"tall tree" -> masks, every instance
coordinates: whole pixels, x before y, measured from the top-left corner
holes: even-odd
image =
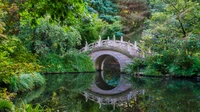
[[[47,14],[51,16],[52,19],[57,20],[68,25],[73,25],[78,24],[81,20],[82,18],[86,16],[85,9],[85,2],[84,4],[83,0],[75,0],[77,1],[71,0],[61,0],[57,1],[53,0],[27,0],[29,1],[25,1],[24,5],[23,3],[23,8],[21,13],[21,17],[24,18],[30,18],[32,24],[37,24],[36,21],[38,18],[43,17]]]
[[[127,40],[131,39],[133,41],[141,39],[141,35],[143,30],[145,27],[144,21],[148,18],[149,18],[150,14],[149,2],[146,0],[118,0],[118,7],[120,11],[121,20],[123,25],[123,32],[126,39],[127,37]]]
[[[0,0],[0,39],[3,38],[5,38],[5,34],[4,36],[3,31],[5,30],[4,26],[5,28],[5,24],[2,20],[2,19],[5,15],[6,12],[3,10],[5,6],[5,4],[3,4],[2,0]]]

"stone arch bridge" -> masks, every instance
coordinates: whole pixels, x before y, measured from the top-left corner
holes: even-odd
[[[94,63],[96,70],[103,70],[104,68],[104,63],[105,63],[110,60],[115,60],[111,62],[113,63],[111,64],[116,64],[118,63],[120,67],[120,71],[122,71],[126,64],[128,64],[131,62],[131,58],[134,57],[140,57],[139,51],[139,47],[138,47],[136,42],[133,44],[129,42],[123,41],[123,37],[121,37],[121,40],[115,40],[115,36],[114,35],[113,40],[110,40],[109,38],[106,40],[101,40],[101,36],[98,41],[90,44],[87,44],[87,41],[85,47],[84,46],[81,50],[80,48],[80,52],[88,52]]]

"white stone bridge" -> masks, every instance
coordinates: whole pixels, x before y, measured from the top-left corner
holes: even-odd
[[[101,36],[98,41],[90,44],[88,46],[87,41],[85,47],[84,47],[79,51],[82,52],[88,52],[88,53],[91,57],[94,63],[96,70],[103,70],[104,68],[104,63],[112,58],[116,61],[111,62],[114,64],[119,64],[120,68],[120,70],[124,70],[123,69],[127,63],[128,65],[131,61],[131,58],[134,57],[140,57],[139,51],[139,47],[138,47],[136,42],[133,44],[129,42],[123,41],[123,37],[121,37],[121,40],[115,40],[115,35],[111,41],[109,38],[106,40],[101,40]]]

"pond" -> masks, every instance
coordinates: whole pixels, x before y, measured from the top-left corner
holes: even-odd
[[[26,102],[34,105],[39,104],[43,107],[48,109],[52,111],[67,112],[144,112],[142,111],[149,112],[200,112],[200,82],[198,78],[193,79],[189,80],[183,79],[161,78],[141,77],[130,77],[124,74],[116,73],[112,71],[103,71],[105,72],[91,73],[69,74],[45,74],[46,81],[46,85],[33,91],[21,94],[18,95],[14,102],[16,105],[20,105],[21,103]]]

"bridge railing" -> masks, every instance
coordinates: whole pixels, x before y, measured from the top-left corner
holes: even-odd
[[[99,108],[101,108],[101,105],[113,105],[114,109],[115,107],[115,105],[120,105],[126,102],[128,102],[132,99],[134,98],[135,102],[137,99],[136,99],[138,94],[144,94],[145,92],[145,90],[143,89],[140,90],[132,90],[129,92],[125,94],[117,95],[118,96],[114,95],[108,95],[106,96],[98,94],[99,95],[95,94],[94,94],[90,92],[85,91],[81,93],[83,94],[81,95],[85,96],[86,102],[89,100],[99,103]]]
[[[88,45],[87,41],[85,47],[84,47],[78,51],[82,52],[89,51],[95,48],[102,47],[113,47],[118,48],[122,50],[128,51],[131,55],[138,54],[139,50],[139,46],[138,48],[136,40],[134,44],[130,43],[130,40],[129,42],[123,41],[123,37],[121,37],[121,40],[115,40],[115,38],[112,40],[109,39],[109,38],[106,40],[101,40],[101,36],[100,39],[96,42],[92,43]]]

